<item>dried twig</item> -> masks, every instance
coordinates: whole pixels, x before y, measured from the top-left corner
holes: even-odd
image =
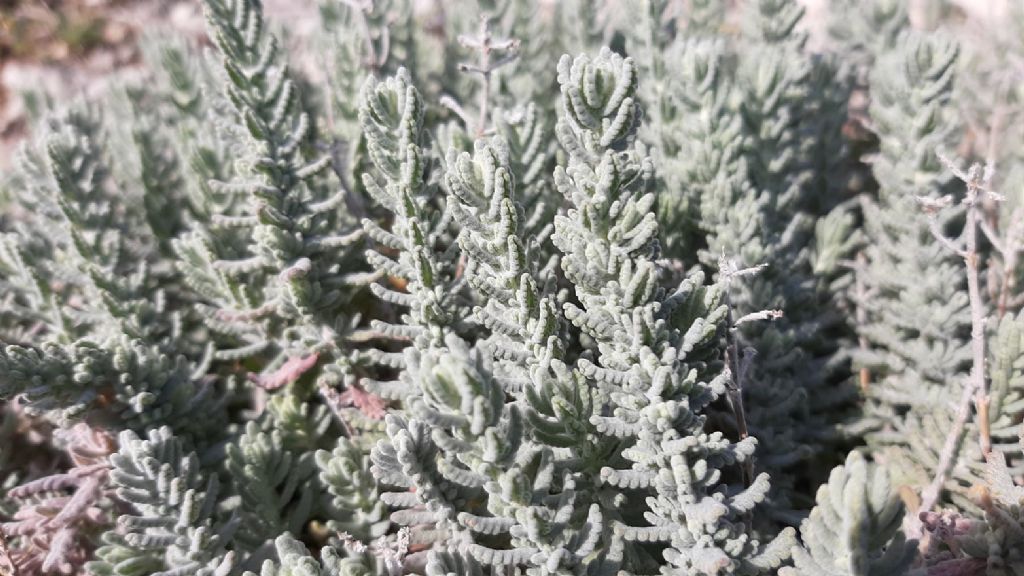
[[[992,264],[991,270],[999,270],[997,279],[992,282],[993,286],[999,286],[995,294],[997,315],[1001,319],[1016,303],[1012,297],[1017,287],[1017,269],[1019,258],[1024,249],[1024,208],[1018,207],[1012,213],[1008,219],[1009,224],[1002,235],[988,219],[980,219],[979,226],[986,239],[992,246],[995,252],[1002,261],[1001,265]]]
[[[972,368],[958,404],[953,424],[947,435],[932,482],[923,492],[919,517],[923,517],[930,512],[936,503],[955,461],[956,451],[971,411],[972,400],[977,416],[980,448],[986,456],[991,452],[991,436],[988,418],[989,394],[985,370],[985,331],[986,319],[984,305],[982,301],[978,265],[978,233],[982,204],[987,197],[998,201],[1000,197],[989,189],[992,175],[991,168],[982,169],[980,165],[975,164],[965,173],[960,170],[947,158],[940,154],[940,158],[947,168],[966,184],[967,192],[962,202],[966,209],[966,218],[962,239],[950,239],[943,234],[935,217],[944,206],[935,207],[940,203],[948,206],[948,202],[922,202],[929,217],[930,230],[939,242],[965,261],[972,325],[971,334]]]
[[[452,98],[446,95],[441,98],[441,105],[451,110],[461,119],[477,138],[484,136],[489,133],[490,107],[490,99],[492,76],[495,71],[517,59],[519,43],[518,39],[507,39],[495,40],[492,35],[490,17],[485,15],[480,18],[480,28],[477,36],[460,35],[457,40],[464,47],[477,51],[479,55],[478,63],[462,63],[458,65],[460,71],[479,74],[482,78],[476,121],[472,120],[467,112]],[[494,59],[495,53],[500,53],[498,57]]]
[[[736,278],[755,275],[766,268],[767,264],[741,269],[731,260],[721,257],[719,261],[719,273],[724,286],[724,303],[726,307],[727,325],[725,358],[726,368],[730,376],[727,386],[727,402],[734,415],[740,441],[749,437],[749,430],[745,415],[742,392],[757,351],[751,347],[744,347],[741,354],[739,339],[735,334],[741,324],[753,321],[774,320],[782,317],[782,312],[777,310],[766,310],[749,313],[734,321],[730,297],[732,282]],[[748,486],[753,480],[754,462],[752,456],[744,462],[743,470],[744,484]]]
[[[868,350],[869,343],[861,328],[867,325],[868,320],[866,307],[867,295],[863,275],[866,268],[867,258],[863,251],[859,251],[856,256],[855,264],[853,268],[855,299],[855,321],[858,328],[858,347],[862,352]],[[859,369],[859,386],[862,393],[867,393],[871,380],[871,374],[868,367],[864,366]]]

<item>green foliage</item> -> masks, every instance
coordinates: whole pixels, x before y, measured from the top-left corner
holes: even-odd
[[[210,383],[194,379],[192,369],[182,356],[175,358],[141,342],[122,337],[99,344],[83,339],[66,346],[50,342],[39,348],[10,345],[0,355],[0,368],[6,377],[0,392],[4,397],[19,397],[30,413],[48,415],[59,421],[85,419],[94,424],[143,432],[150,428],[169,425],[179,434],[188,435],[203,443],[215,441],[223,424],[223,405],[216,388]]]
[[[229,445],[227,451],[227,470],[240,497],[237,513],[241,524],[236,541],[253,548],[259,547],[266,540],[284,532],[298,533],[311,515],[317,492],[309,483],[317,471],[311,453],[295,453],[288,449],[278,430],[268,433],[260,431],[256,422],[250,422],[236,444]]]
[[[361,541],[371,541],[383,535],[389,527],[385,504],[380,500],[379,488],[370,470],[370,457],[346,438],[339,438],[333,451],[320,450],[316,452],[315,459],[319,472],[319,482],[327,489],[329,500],[329,527],[333,530],[346,533]]]
[[[799,26],[804,10],[794,1],[759,1],[744,4],[743,37],[734,39],[699,31],[689,35],[676,32],[667,3],[646,2],[640,23],[627,38],[627,48],[654,82],[639,95],[652,122],[638,132],[657,168],[658,213],[663,251],[680,270],[695,263],[728,285],[728,301],[745,325],[737,329],[732,369],[748,420],[732,426],[737,434],[745,426],[763,445],[755,465],[780,476],[771,497],[774,516],[794,524],[811,501],[791,488],[809,459],[835,451],[839,424],[849,417],[854,400],[845,361],[835,340],[849,337],[851,329],[839,313],[841,286],[850,280],[838,263],[850,257],[857,244],[856,223],[845,201],[850,153],[839,131],[847,119],[848,86],[836,63],[809,52]],[[757,275],[733,280],[735,273],[757,269]],[[749,322],[769,316],[773,322]],[[698,5],[690,16],[702,17]]]
[[[867,241],[865,267],[856,271],[865,291],[857,303],[866,313],[866,321],[857,329],[868,345],[853,351],[856,366],[867,368],[871,375],[864,425],[871,425],[868,442],[884,451],[896,483],[920,486],[928,482],[953,417],[948,408],[951,399],[958,397],[970,362],[968,301],[959,260],[931,237],[929,218],[916,205],[915,196],[936,199],[946,193],[950,175],[940,164],[935,151],[950,148],[956,135],[951,98],[957,50],[954,45],[940,38],[910,34],[903,36],[899,49],[880,60],[872,77],[872,116],[879,139],[879,155],[872,168],[880,186],[877,200],[866,200],[863,205]],[[953,210],[932,217],[943,230],[958,213]]]
[[[341,576],[354,573],[347,565],[347,559],[341,558],[337,552],[330,547],[323,548],[321,552],[321,558],[319,562],[311,556],[303,545],[288,534],[284,534],[275,539],[275,545],[277,556],[280,560],[280,565],[269,560],[265,561],[258,575],[263,576]],[[258,576],[253,572],[245,572],[243,576]]]
[[[115,575],[151,574],[164,576],[186,573],[202,576],[226,576],[233,573],[234,553],[224,551],[238,525],[237,518],[221,523],[213,518],[217,502],[219,486],[216,476],[206,477],[200,469],[196,454],[185,450],[167,427],[152,429],[144,439],[130,431],[123,432],[119,439],[120,451],[111,458],[111,483],[116,495],[132,509],[118,518],[118,530],[109,532],[104,537],[104,544],[96,553],[99,559],[88,566],[90,573],[100,576]]]
[[[1019,426],[1024,409],[1024,336],[1020,175],[1019,84],[1010,74],[1017,44],[1003,36],[959,50],[946,34],[909,29],[905,2],[833,2],[827,30],[816,30],[797,0],[627,2],[454,0],[427,14],[408,1],[322,0],[309,35],[275,34],[259,0],[203,0],[212,49],[205,55],[188,41],[149,33],[142,39],[142,79],[119,78],[104,97],[51,103],[0,183],[0,438],[16,448],[0,448],[0,530],[22,575],[68,573],[239,576],[481,576],[516,573],[534,576],[1016,574],[1021,561]],[[1006,175],[980,185],[939,159],[941,152],[990,156]],[[953,250],[971,238],[977,253]]]
[[[564,216],[556,216],[554,242],[563,252],[562,269],[575,288],[580,305],[566,304],[565,316],[595,343],[595,362],[581,357],[580,370],[610,404],[615,416],[596,415],[590,418],[601,434],[625,441],[628,468],[604,467],[602,479],[619,490],[654,489],[647,520],[655,526],[624,526],[622,534],[627,541],[667,541],[664,559],[677,569],[705,574],[759,573],[776,567],[785,557],[785,542],[793,536],[785,531],[777,542],[766,546],[745,536],[737,519],[765,497],[768,487],[767,475],[761,475],[747,490],[728,496],[717,487],[719,466],[747,460],[757,444],[751,437],[733,445],[719,433],[704,434],[700,411],[724,390],[726,375],[710,373],[700,353],[713,342],[725,312],[715,291],[705,291],[700,274],[687,279],[670,295],[659,287],[654,194],[644,193],[644,180],[650,177],[650,161],[633,142],[638,111],[633,97],[637,82],[633,62],[604,49],[596,59],[563,57],[558,66],[564,106],[557,133],[569,156],[568,166],[555,169],[556,185],[572,206]],[[671,481],[658,468],[669,465]]]
[[[867,80],[863,77],[880,54],[895,48],[901,32],[909,26],[908,9],[907,3],[897,0],[872,0],[865,2],[858,2],[847,0],[837,0],[832,2],[833,8],[828,28],[831,39],[842,49],[844,56],[855,67],[854,72],[860,77],[861,83]]]
[[[346,264],[354,252],[348,249],[360,234],[345,230],[345,214],[337,209],[344,201],[343,193],[332,191],[320,176],[329,166],[328,156],[309,161],[311,124],[307,113],[301,109],[298,88],[281,59],[276,38],[264,30],[259,4],[241,0],[228,2],[212,1],[205,4],[211,34],[222,54],[226,80],[224,93],[235,109],[236,121],[248,134],[246,169],[229,182],[214,183],[213,190],[248,196],[248,206],[238,214],[228,213],[214,214],[211,223],[232,229],[247,240],[242,253],[219,253],[215,235],[205,239],[198,232],[186,237],[177,250],[190,265],[190,284],[201,287],[233,326],[220,326],[224,330],[250,333],[249,344],[232,355],[267,349],[269,336],[278,338],[277,346],[337,354],[337,336],[331,334],[342,326],[335,314],[349,297],[348,289],[358,278]]]
[[[905,573],[914,559],[914,541],[907,542],[899,526],[903,518],[903,506],[891,491],[887,474],[884,468],[872,466],[858,452],[850,452],[844,466],[833,469],[828,484],[818,489],[817,505],[801,526],[801,534],[804,545],[794,550],[794,568],[784,568],[779,576],[816,575],[870,576],[875,574],[895,575]]]

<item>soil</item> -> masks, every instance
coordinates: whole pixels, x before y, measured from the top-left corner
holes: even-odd
[[[201,40],[205,38],[204,23],[199,0],[0,0],[0,171],[8,166],[19,141],[25,136],[27,130],[25,93],[44,93],[58,100],[101,93],[114,72],[129,74],[140,67],[138,40],[140,35],[158,31],[171,31]],[[266,14],[290,28],[307,26],[317,20],[316,0],[263,0]]]

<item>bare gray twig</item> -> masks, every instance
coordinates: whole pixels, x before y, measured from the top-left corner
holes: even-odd
[[[972,368],[958,403],[952,427],[947,434],[933,480],[923,492],[919,512],[920,517],[930,512],[936,503],[955,461],[957,447],[964,432],[967,420],[970,415],[972,400],[976,413],[979,435],[978,441],[983,454],[988,455],[992,449],[988,409],[990,402],[985,364],[985,333],[986,317],[981,295],[978,261],[978,234],[982,205],[986,198],[998,200],[1000,197],[989,189],[993,172],[991,168],[975,164],[965,173],[958,168],[947,158],[940,154],[940,158],[947,168],[966,184],[967,192],[962,202],[967,209],[962,241],[950,239],[943,234],[936,220],[937,212],[929,212],[930,226],[932,233],[941,244],[963,258],[966,270],[971,316],[971,334]],[[915,528],[920,532],[920,519]]]

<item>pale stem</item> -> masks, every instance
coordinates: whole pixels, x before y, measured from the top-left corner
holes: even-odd
[[[933,213],[929,214],[931,231],[938,241],[965,260],[971,318],[971,343],[972,365],[968,380],[960,397],[952,426],[947,434],[933,480],[923,492],[917,520],[912,527],[912,536],[920,535],[921,525],[920,516],[929,513],[937,502],[955,462],[958,447],[971,411],[972,399],[977,415],[979,437],[978,442],[983,454],[987,456],[992,451],[989,415],[989,393],[985,370],[985,333],[986,317],[981,294],[978,265],[978,242],[979,214],[992,174],[990,169],[983,170],[976,164],[965,174],[954,166],[947,158],[940,157],[949,169],[967,185],[967,192],[963,202],[967,209],[962,245],[944,236]]]

